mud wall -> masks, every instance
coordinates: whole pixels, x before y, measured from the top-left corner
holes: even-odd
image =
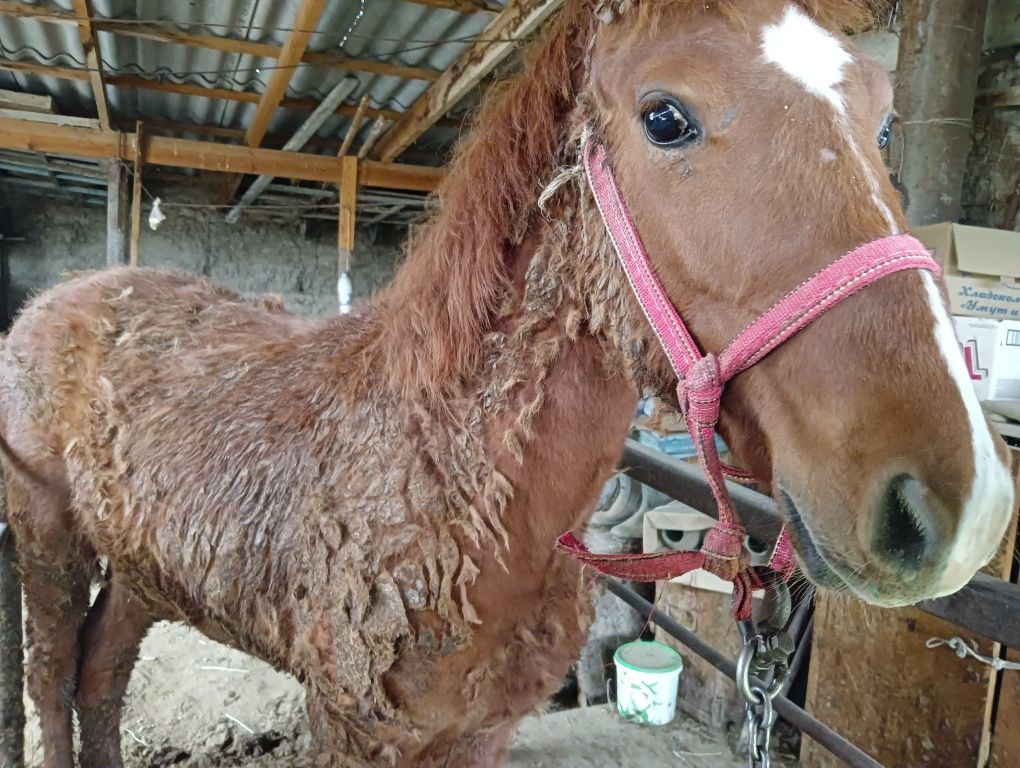
[[[322,221],[304,225],[300,222],[249,218],[236,225],[225,224],[221,210],[200,208],[167,208],[167,219],[156,232],[143,225],[139,246],[141,265],[198,273],[246,295],[279,294],[291,311],[308,316],[336,313],[337,249],[335,223]],[[106,216],[104,208],[35,196],[12,198],[9,187],[5,201],[4,247],[9,284],[7,305],[15,311],[25,297],[57,282],[67,272],[100,268],[105,265]],[[372,294],[391,279],[402,256],[400,244],[404,232],[381,229],[374,232],[361,231],[351,267],[356,300]]]

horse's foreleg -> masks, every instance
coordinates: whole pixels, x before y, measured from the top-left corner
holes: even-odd
[[[154,619],[132,592],[114,575],[100,593],[89,613],[81,637],[81,659],[75,703],[78,714],[80,730],[80,768],[117,768],[122,765],[120,737],[120,724],[123,702],[132,670],[142,641]]]

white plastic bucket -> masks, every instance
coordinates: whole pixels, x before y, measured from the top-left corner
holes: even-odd
[[[617,708],[620,716],[628,720],[649,725],[666,725],[675,718],[679,679],[683,666],[683,659],[676,650],[662,643],[637,641],[620,646],[613,656],[616,668]]]

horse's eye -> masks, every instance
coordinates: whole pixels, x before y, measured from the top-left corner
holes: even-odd
[[[878,144],[880,150],[885,150],[890,144],[892,136],[892,129],[896,119],[896,115],[889,115],[886,119],[878,135]]]
[[[657,146],[673,148],[688,145],[697,141],[701,135],[700,129],[684,108],[673,100],[660,100],[645,107],[642,116],[645,133],[649,141]]]

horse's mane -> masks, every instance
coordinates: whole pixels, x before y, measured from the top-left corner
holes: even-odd
[[[488,92],[470,134],[459,143],[438,193],[440,212],[415,232],[408,245],[408,260],[382,298],[389,315],[383,348],[387,373],[402,395],[434,397],[454,387],[477,363],[482,339],[507,288],[509,259],[533,222],[537,198],[554,171],[567,128],[566,122],[575,106],[590,43],[601,15],[592,0],[568,0],[540,43],[532,48],[521,72]],[[881,0],[795,0],[809,14],[829,29],[857,28],[873,14]],[[612,8],[618,13],[636,5],[643,14],[668,6],[686,5],[692,13],[720,12],[737,19],[750,0],[600,0],[599,9]]]

